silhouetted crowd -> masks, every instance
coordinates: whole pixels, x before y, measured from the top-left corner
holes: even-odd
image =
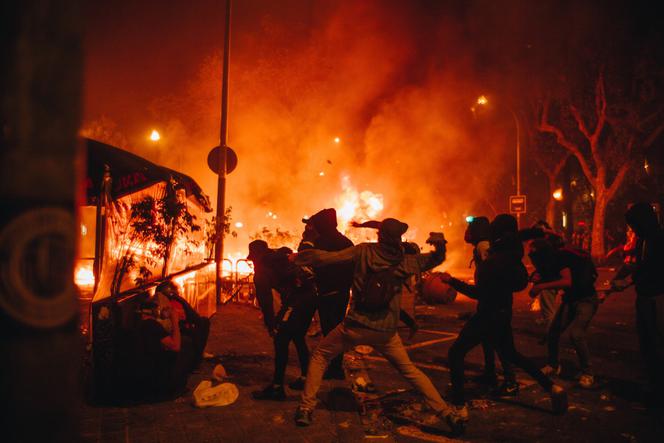
[[[431,252],[422,253],[417,245],[401,241],[409,226],[393,217],[378,221],[354,222],[352,226],[377,229],[379,241],[355,245],[338,230],[335,209],[325,209],[305,220],[301,242],[296,253],[288,248],[271,249],[265,241],[255,240],[249,244],[249,260],[254,262],[256,294],[268,333],[273,338],[275,351],[274,376],[270,384],[252,395],[258,400],[285,400],[284,382],[290,342],[294,343],[300,363],[300,376],[288,385],[290,389],[302,390],[301,400],[295,414],[296,425],[305,426],[311,424],[318,390],[325,378],[344,379],[343,353],[360,345],[367,345],[381,354],[423,396],[433,415],[457,434],[463,432],[469,417],[464,385],[464,360],[469,351],[481,344],[485,358],[484,372],[477,381],[489,385],[496,396],[517,396],[519,391],[514,368],[519,367],[549,393],[553,412],[561,415],[567,411],[567,391],[555,381],[560,372],[559,347],[561,335],[567,330],[578,359],[578,385],[583,388],[593,388],[596,384],[587,337],[589,326],[603,299],[611,292],[620,292],[630,285],[635,285],[637,329],[642,353],[649,375],[648,406],[661,408],[664,396],[664,280],[657,274],[664,269],[664,232],[651,205],[637,202],[626,212],[626,221],[635,236],[631,260],[626,260],[607,290],[596,291],[597,271],[589,254],[580,248],[566,246],[561,237],[544,222],[519,230],[516,219],[509,214],[500,214],[490,221],[487,217],[470,217],[464,239],[473,246],[474,279],[471,283],[442,272],[440,279],[463,294],[477,301],[477,310],[466,322],[447,354],[452,386],[446,402],[428,377],[412,363],[397,331],[400,320],[416,332],[417,324],[401,307],[402,288],[423,273],[440,265],[446,258],[446,241],[443,233],[431,232],[426,242],[433,247]],[[546,332],[541,341],[546,344],[547,364],[541,368],[515,348],[512,321],[513,294],[530,286],[529,295],[538,299]],[[306,341],[307,331],[317,310],[324,338],[310,354]],[[280,294],[280,310],[274,313],[273,289]],[[504,378],[499,382],[495,361],[496,353],[501,363]],[[535,270],[529,273],[523,262],[526,252]]]

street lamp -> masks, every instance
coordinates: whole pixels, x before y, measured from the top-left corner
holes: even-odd
[[[152,142],[156,142],[160,140],[161,138],[160,133],[155,129],[153,129],[149,137],[149,138]]]
[[[507,103],[503,105],[508,109],[512,116],[515,124],[516,132],[516,195],[521,197],[520,186],[520,125],[519,120],[516,114],[513,110]],[[480,95],[476,101],[476,105],[481,106],[487,106],[489,102],[487,97],[484,95]],[[517,224],[520,220],[520,212],[516,212]],[[474,112],[476,108],[474,106],[470,109]]]

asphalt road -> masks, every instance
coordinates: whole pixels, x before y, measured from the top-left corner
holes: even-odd
[[[312,442],[351,442],[367,440],[347,384],[342,381],[328,381],[323,384],[320,394],[321,403],[315,412],[313,425],[308,428],[295,428],[292,419],[299,393],[291,390],[285,402],[254,401],[249,394],[270,382],[272,371],[272,345],[262,326],[258,309],[245,305],[227,305],[213,317],[208,349],[216,357],[203,363],[200,372],[189,378],[189,393],[173,401],[147,405],[103,406],[86,405],[83,409],[82,441],[129,441]],[[640,403],[640,393],[644,382],[634,325],[634,294],[629,291],[612,295],[600,308],[590,327],[589,339],[597,381],[596,388],[585,390],[575,385],[576,357],[565,337],[562,342],[563,374],[559,381],[570,390],[570,411],[564,416],[551,415],[548,396],[522,372],[517,372],[522,391],[516,399],[495,401],[479,386],[468,383],[468,395],[471,400],[471,419],[465,435],[455,440],[443,435],[427,433],[403,421],[387,421],[391,431],[382,441],[415,442],[421,441],[522,442],[659,442],[664,431],[664,415],[647,411]],[[461,296],[453,304],[441,306],[418,305],[415,310],[421,330],[408,345],[411,357],[444,395],[448,387],[447,352],[468,314],[474,310],[474,302]],[[209,379],[214,364],[222,364],[240,391],[240,397],[233,405],[197,410],[191,404],[191,391],[202,379]],[[380,392],[406,389],[384,400],[385,411],[407,408],[418,408],[421,400],[386,361],[374,353],[369,356],[369,373]],[[515,296],[513,323],[517,349],[544,365],[545,349],[538,341],[544,331],[534,321],[539,314],[529,310],[529,297],[524,293]],[[481,350],[471,351],[467,360],[467,374],[480,373],[482,358]],[[298,373],[295,353],[293,348],[287,374],[289,380]],[[605,270],[600,276],[598,285],[609,278]],[[308,340],[313,348],[320,338],[313,337]],[[400,334],[407,336],[406,328]]]

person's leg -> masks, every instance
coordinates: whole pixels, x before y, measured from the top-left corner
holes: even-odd
[[[645,364],[649,385],[649,402],[656,402],[661,405],[664,392],[664,383],[662,379],[664,372],[664,333],[664,296],[654,297],[637,296],[635,305],[636,309],[636,324],[639,341],[640,351]]]
[[[288,361],[289,351],[289,344],[292,338],[290,332],[284,328],[281,328],[277,333],[274,338],[275,359],[274,368],[273,385],[282,386],[284,381],[285,372]]]
[[[288,326],[291,331],[291,338],[295,346],[297,352],[301,370],[301,376],[305,377],[308,369],[310,354],[307,346],[305,337],[312,320],[316,307],[312,297],[311,300],[307,300],[303,303],[294,308],[288,322]]]
[[[568,328],[570,334],[570,338],[578,357],[581,371],[584,374],[592,375],[591,371],[590,354],[586,338],[587,330],[589,325],[597,310],[598,302],[594,300],[576,302],[572,307],[572,317]]]
[[[300,408],[312,411],[316,405],[316,396],[321,384],[325,369],[332,358],[345,350],[350,344],[350,339],[347,335],[344,325],[340,324],[326,336],[323,339],[311,355],[305,383],[300,405]]]
[[[550,326],[556,312],[556,296],[558,291],[555,289],[551,289],[549,290],[545,290],[540,293],[540,298],[541,316],[547,329]]]
[[[404,378],[424,396],[429,406],[437,413],[443,413],[449,410],[448,406],[427,376],[413,364],[408,355],[398,334],[396,332],[387,342],[379,344],[373,344],[377,351],[384,355],[387,360],[399,371]]]
[[[349,293],[344,294],[337,294],[321,297],[322,301],[319,307],[319,314],[321,322],[321,329],[324,336],[328,333],[344,320],[349,299]],[[328,368],[328,374],[335,378],[343,378],[343,353],[338,355],[330,361]]]
[[[484,332],[483,316],[476,314],[466,322],[466,323],[448,353],[448,364],[450,369],[452,389],[451,392],[451,400],[455,405],[460,406],[465,404],[464,381],[464,362],[466,354],[473,348],[480,344],[485,335]]]
[[[549,393],[553,385],[552,380],[541,372],[534,362],[517,352],[514,345],[513,334],[511,324],[511,312],[509,313],[496,313],[491,320],[491,331],[489,335],[494,341],[494,345],[498,351],[500,357],[502,361],[507,361],[522,369],[535,380]]]
[[[481,344],[483,349],[484,361],[484,376],[495,379],[496,378],[495,355],[495,350],[489,340],[484,339]]]
[[[559,345],[561,336],[570,321],[569,304],[565,303],[561,303],[550,325],[547,337],[547,347],[548,351],[547,356],[547,362],[550,367],[556,369],[560,366],[559,357]]]

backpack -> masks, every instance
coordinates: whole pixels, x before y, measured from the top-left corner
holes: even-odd
[[[398,264],[379,271],[369,271],[368,275],[363,288],[355,302],[355,308],[359,311],[372,313],[388,309],[390,303],[392,299],[401,288],[402,280],[394,274]]]
[[[573,282],[574,286],[581,288],[588,288],[593,287],[598,277],[598,273],[590,255],[587,251],[575,248],[564,248],[561,250],[570,254],[574,259],[573,270],[572,268],[573,278],[577,280]]]

